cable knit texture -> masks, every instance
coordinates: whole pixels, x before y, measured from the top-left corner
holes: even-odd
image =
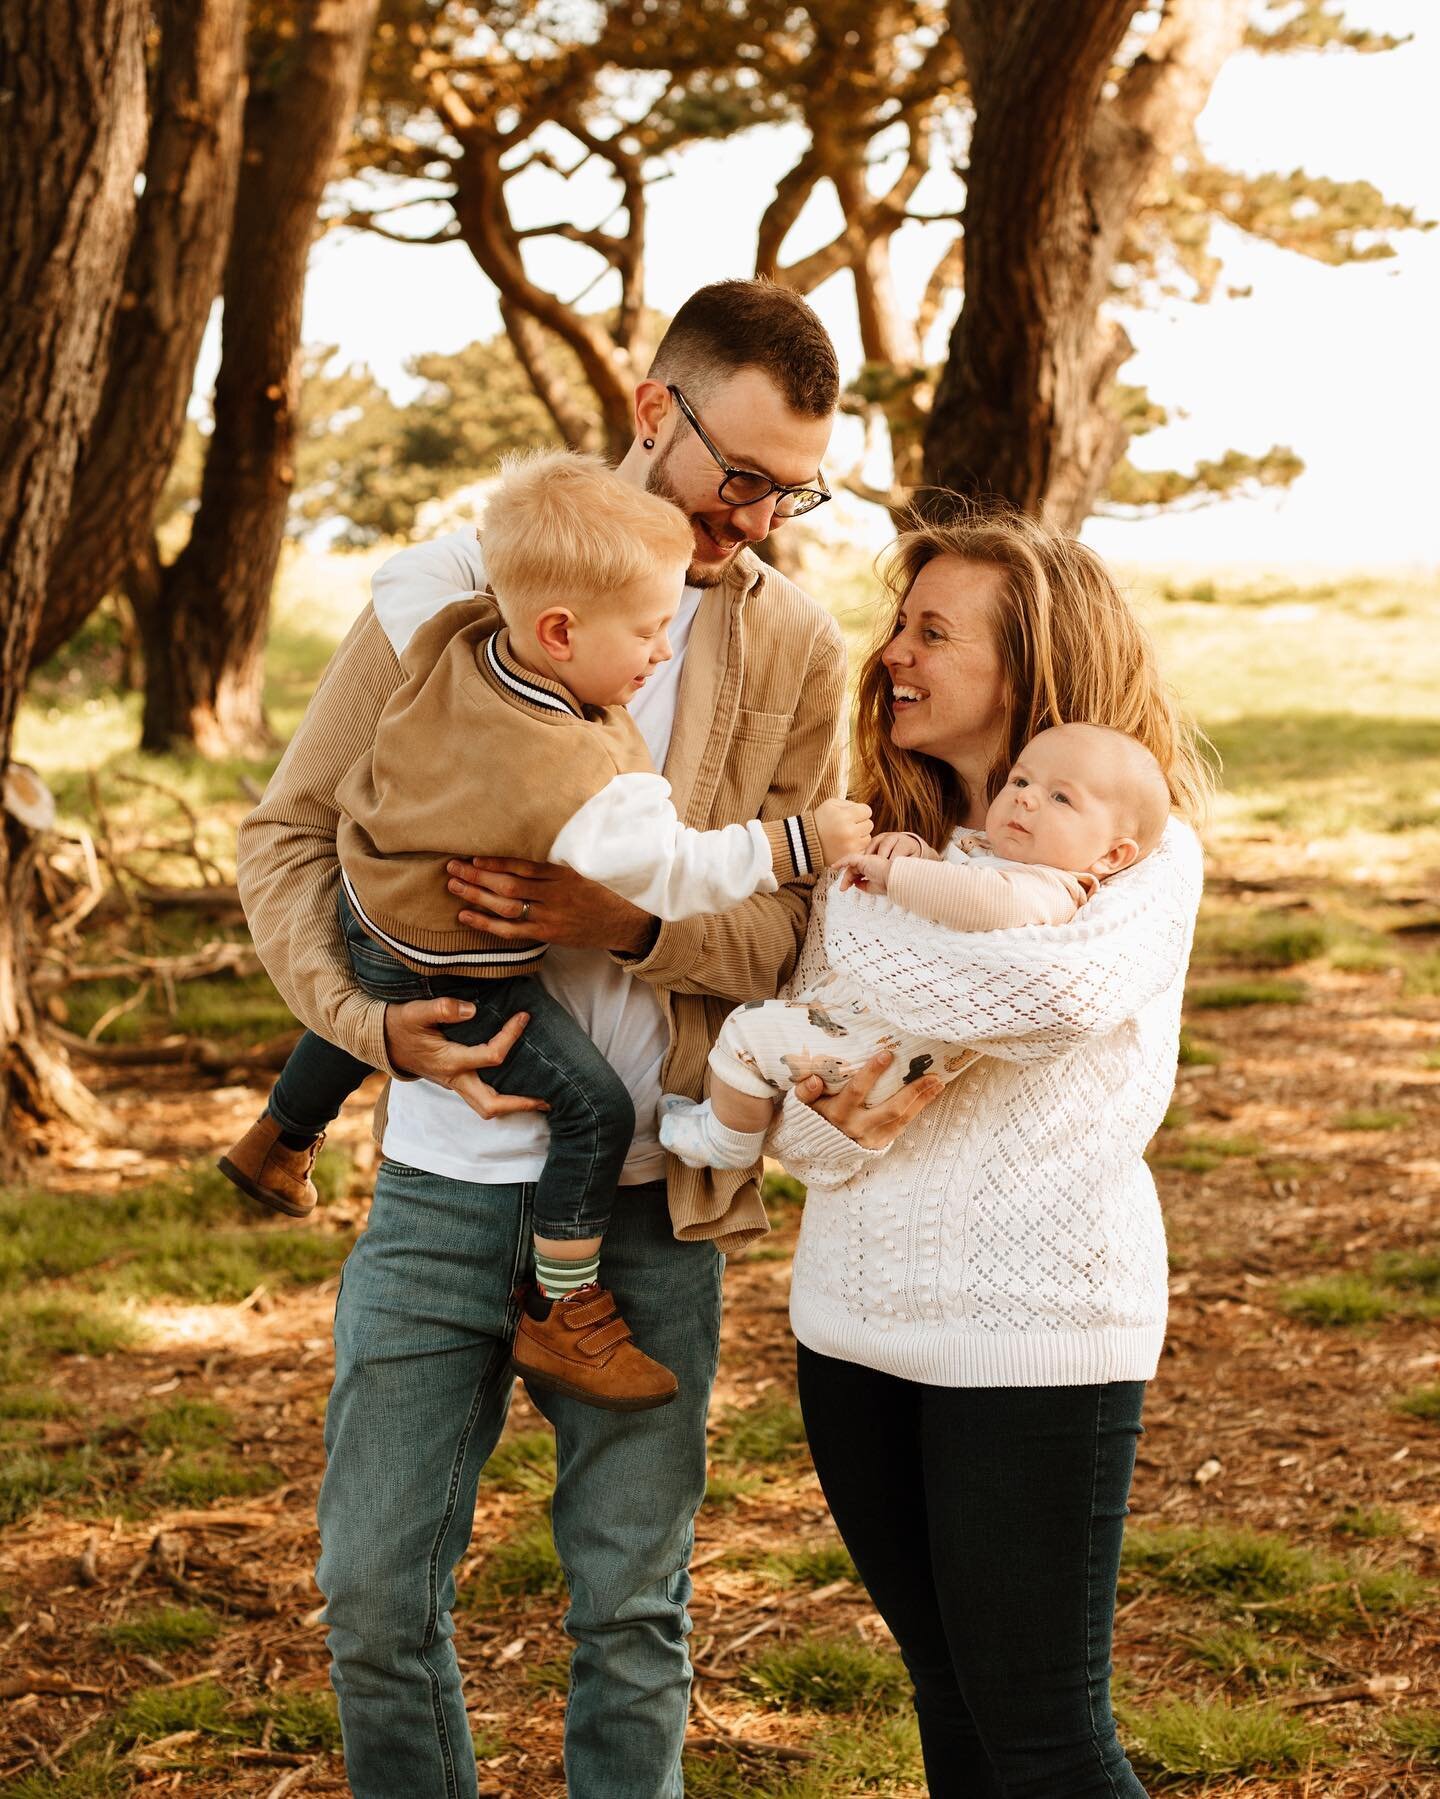
[[[1202,856],[1194,832],[1172,819],[1157,850],[1139,866],[1107,882],[1070,924],[977,934],[951,932],[880,897],[831,885],[818,897],[789,991],[803,992],[829,965],[854,980],[873,1009],[904,1030],[975,1048],[982,1056],[886,1152],[864,1151],[790,1095],[766,1148],[810,1188],[794,1263],[790,1317],[797,1338],[813,1350],[929,1384],[955,1386],[1070,1385],[1151,1378],[1163,1340],[1168,1283],[1163,1225],[1144,1151],[1164,1115],[1173,1088],[1183,987],[1202,884]]]

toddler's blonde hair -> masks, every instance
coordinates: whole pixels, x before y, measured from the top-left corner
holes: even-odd
[[[598,456],[562,451],[511,457],[503,461],[500,481],[487,504],[481,536],[485,570],[507,624],[533,619],[550,605],[601,605],[632,583],[672,564],[680,575],[694,553],[693,536],[687,518],[670,502],[625,483]]]

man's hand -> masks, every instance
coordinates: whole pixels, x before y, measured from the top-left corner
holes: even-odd
[[[889,1052],[882,1052],[869,1062],[834,1096],[824,1096],[824,1084],[817,1075],[795,1083],[794,1094],[826,1118],[837,1129],[865,1149],[887,1148],[908,1124],[938,1096],[945,1084],[932,1076],[910,1083],[873,1108],[867,1104],[868,1095],[876,1080],[893,1059]]]
[[[529,1014],[517,1013],[486,1043],[472,1046],[451,1042],[438,1027],[473,1017],[474,1005],[454,997],[387,1005],[383,1016],[386,1050],[393,1067],[451,1090],[484,1119],[522,1112],[549,1110],[546,1101],[498,1092],[481,1079],[477,1070],[499,1066],[511,1052],[528,1022]]]
[[[606,888],[563,866],[517,859],[477,857],[447,864],[449,890],[471,908],[457,913],[461,923],[511,941],[537,941],[637,955],[651,947],[653,918]]]

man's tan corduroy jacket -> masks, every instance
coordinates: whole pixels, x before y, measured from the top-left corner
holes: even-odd
[[[838,627],[824,610],[783,577],[742,551],[721,584],[704,592],[689,637],[665,774],[683,822],[704,831],[747,818],[774,820],[805,812],[842,791],[845,736],[845,653]],[[396,1076],[385,1049],[382,1005],[355,984],[337,922],[336,788],[372,742],[381,710],[403,679],[402,665],[368,605],[335,654],[262,800],[240,828],[238,880],[257,951],[287,1004],[304,1023],[369,1064]],[[741,1001],[771,997],[791,971],[806,927],[812,879],[801,876],[726,913],[663,924],[647,956],[622,959],[630,972],[659,991],[672,1039],[661,1077],[665,1090],[700,1096],[709,1049],[728,1010]],[[681,1239],[713,1239],[722,1250],[735,1251],[766,1230],[757,1172],[692,1170],[670,1159],[668,1189],[673,1228]]]

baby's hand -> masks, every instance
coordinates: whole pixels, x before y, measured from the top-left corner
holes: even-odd
[[[871,807],[841,799],[833,799],[823,802],[816,810],[815,817],[825,864],[830,864],[861,851],[869,840],[872,821]]]
[[[862,852],[868,856],[889,859],[898,856],[927,856],[929,847],[913,832],[886,832],[873,837]]]
[[[881,854],[856,854],[842,858],[840,863],[841,871],[839,886],[841,891],[856,885],[872,893],[887,893],[890,858]]]

